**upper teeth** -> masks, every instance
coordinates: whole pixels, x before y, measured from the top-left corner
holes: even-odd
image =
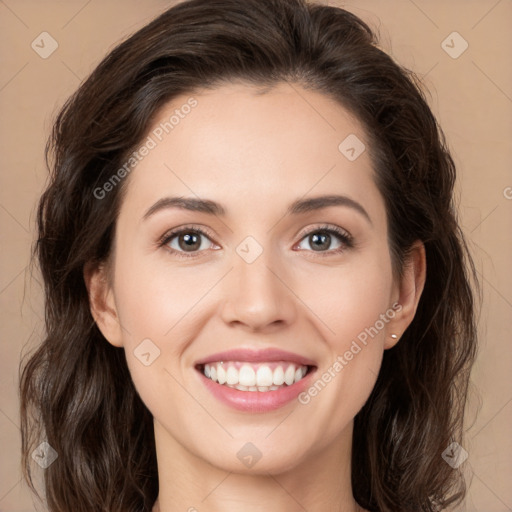
[[[266,391],[270,389],[276,389],[284,384],[290,385],[302,379],[307,371],[307,366],[298,365],[294,363],[272,363],[255,364],[236,362],[217,362],[204,365],[204,375],[214,381],[226,385],[250,391]]]

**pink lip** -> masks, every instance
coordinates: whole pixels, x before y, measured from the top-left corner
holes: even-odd
[[[301,380],[289,386],[285,386],[273,391],[259,392],[242,391],[219,384],[206,377],[201,371],[197,371],[202,381],[210,392],[221,402],[237,410],[252,413],[258,413],[267,412],[278,409],[293,400],[310,385],[311,379],[315,372],[310,372]]]
[[[226,361],[262,362],[287,361],[306,366],[316,366],[315,362],[309,359],[293,353],[277,349],[268,348],[263,350],[235,349],[216,353],[209,356],[196,362],[195,365],[202,365],[213,362]]]
[[[312,366],[316,368],[316,364],[312,360],[296,354],[278,349],[268,348],[263,350],[235,349],[216,353],[198,361],[195,365],[202,381],[210,392],[221,402],[235,409],[246,412],[257,413],[272,411],[277,409],[297,398],[300,393],[309,386],[314,371],[310,371],[303,379],[289,386],[284,386],[276,390],[263,392],[241,391],[213,381],[204,375],[200,366],[210,363],[223,361],[264,362],[284,361],[306,366]]]

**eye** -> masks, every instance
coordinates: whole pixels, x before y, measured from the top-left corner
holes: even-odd
[[[322,226],[308,232],[302,239],[308,242],[313,252],[320,253],[318,256],[327,256],[340,253],[348,249],[353,247],[353,240],[351,235],[342,229],[335,226],[330,226]],[[335,239],[338,239],[338,247],[329,250],[330,247],[333,241],[333,234]]]
[[[197,227],[184,227],[166,233],[162,238],[159,244],[161,246],[166,246],[171,252],[179,257],[194,257],[198,255],[197,253],[207,249],[213,245],[212,243],[208,244],[203,244],[203,238],[209,239],[213,236],[208,231]]]
[[[184,227],[175,229],[164,234],[159,243],[159,246],[166,246],[167,249],[178,257],[186,258],[199,256],[200,252],[212,247],[213,243],[210,239],[214,236],[207,230],[202,228],[186,226]],[[326,225],[314,229],[306,233],[301,240],[307,241],[312,249],[308,249],[319,256],[329,256],[334,254],[338,254],[354,246],[353,240],[350,234],[338,227]],[[338,247],[330,249],[333,239],[338,241]],[[204,239],[210,240],[210,244],[204,243]]]

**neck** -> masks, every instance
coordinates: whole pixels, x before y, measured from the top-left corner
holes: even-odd
[[[205,510],[212,512],[255,512],[279,510],[281,512],[295,512],[298,508],[310,512],[358,512],[362,510],[355,501],[352,494],[350,461],[353,423],[331,444],[320,451],[310,455],[291,469],[275,474],[267,472],[244,474],[222,469],[213,465],[191,453],[169,435],[162,425],[155,421],[155,436],[157,451],[159,482],[159,496],[152,512],[201,512]]]

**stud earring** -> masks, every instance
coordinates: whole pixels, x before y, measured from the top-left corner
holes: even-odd
[[[391,338],[393,339],[397,339],[399,337],[395,334],[391,334]]]

